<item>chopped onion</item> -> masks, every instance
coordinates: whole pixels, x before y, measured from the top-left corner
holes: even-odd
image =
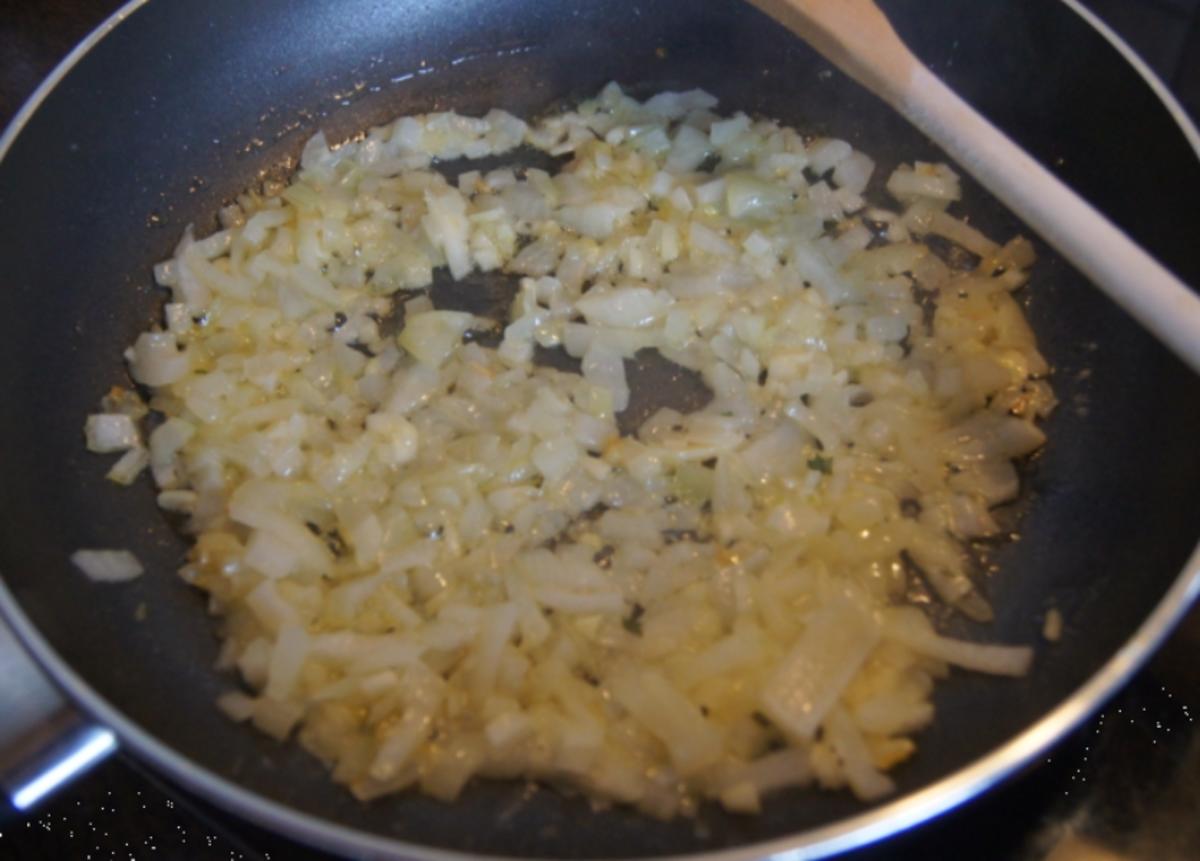
[[[808,621],[804,633],[772,675],[764,688],[762,704],[765,714],[791,736],[798,739],[811,739],[878,640],[879,630],[873,619],[852,601],[840,597],[831,601]]]
[[[140,473],[150,464],[150,457],[148,452],[143,446],[138,445],[125,452],[112,467],[107,474],[108,479],[118,484],[125,485],[132,484]]]
[[[975,671],[1003,675],[1020,676],[1027,672],[1033,658],[1033,650],[1026,646],[1006,646],[976,643],[943,637],[933,633],[924,617],[907,613],[893,612],[884,629],[884,635],[924,655]]]
[[[458,346],[463,335],[472,324],[473,318],[471,314],[449,311],[429,311],[409,318],[398,340],[400,345],[422,363],[434,367],[441,365]]]
[[[989,508],[1018,494],[1014,462],[1045,442],[1035,422],[1055,405],[1046,362],[1012,292],[1027,281],[1034,248],[1022,239],[996,244],[950,207],[960,196],[959,178],[945,165],[903,164],[886,181],[902,212],[866,201],[876,163],[842,138],[810,138],[771,119],[716,115],[714,97],[695,89],[636,100],[612,83],[594,98],[531,126],[499,110],[477,118],[446,112],[403,117],[340,144],[315,135],[291,184],[245,195],[220,212],[221,231],[198,239],[189,228],[154,277],[171,291],[162,329],[141,333],[125,356],[149,397],[114,388],[85,427],[89,449],[123,453],[108,477],[128,484],[149,464],[160,506],[195,540],[180,572],[225,620],[218,669],[237,673],[245,689],[219,697],[224,713],[280,740],[293,736],[361,800],[412,789],[449,801],[475,776],[543,779],[668,818],[710,799],[737,813],[757,813],[766,795],[788,786],[844,787],[867,800],[892,791],[886,771],[915,751],[913,736],[935,718],[930,689],[944,662],[1001,675],[1026,672],[1030,650],[941,637],[919,609],[902,606],[912,567],[947,606],[980,621],[993,611],[972,583],[960,541],[998,531]],[[438,160],[497,156],[523,143],[565,160],[557,174],[510,164],[460,171],[452,183],[430,167]],[[72,560],[94,579],[121,580],[142,572],[127,551],[79,551]],[[509,309],[464,280],[475,269],[520,278]],[[922,240],[932,234],[969,251],[939,259]],[[441,269],[461,284],[424,293]],[[660,376],[653,400],[642,391],[647,367]]]
[[[88,416],[85,428],[88,449],[94,452],[103,453],[125,451],[140,446],[140,435],[136,426],[130,416],[123,414],[97,414]]]
[[[94,549],[81,549],[71,554],[71,562],[90,579],[96,582],[112,583],[129,581],[138,577],[144,573],[144,568],[135,556],[127,550]]]
[[[608,682],[614,699],[667,747],[673,765],[679,774],[686,777],[714,764],[721,756],[722,740],[719,731],[704,718],[697,706],[675,688],[665,677],[653,670],[620,672]]]
[[[131,373],[135,380],[147,386],[159,386],[168,385],[181,379],[189,370],[188,354],[178,348],[174,334],[167,333],[152,333],[148,332],[140,335],[127,355],[129,359]]]
[[[948,201],[959,200],[961,193],[957,175],[945,165],[916,162],[914,166],[902,165],[894,171],[887,183],[887,190],[897,199],[904,202],[927,198],[939,201]]]

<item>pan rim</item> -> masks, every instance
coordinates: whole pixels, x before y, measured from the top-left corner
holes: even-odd
[[[683,856],[652,856],[657,861],[703,857],[709,861],[747,861],[764,858],[792,861],[821,858],[866,846],[929,821],[1001,783],[1039,757],[1090,716],[1145,664],[1200,595],[1200,542],[1168,590],[1140,627],[1101,668],[1050,712],[999,747],[924,788],[847,819],[791,835],[728,849],[707,850]],[[426,846],[363,831],[305,813],[247,789],[185,757],[155,737],[92,689],[51,646],[26,616],[0,573],[0,619],[7,623],[28,653],[75,705],[117,735],[121,745],[183,786],[235,815],[309,845],[330,851],[372,858],[404,858],[422,861],[461,861],[512,856],[490,856]],[[20,108],[0,137],[0,163],[44,100],[98,42],[150,0],[129,0],[99,25],[62,60]],[[1137,53],[1101,19],[1076,0],[1060,1],[1102,36],[1141,77],[1165,107],[1199,159],[1200,133],[1177,99]]]

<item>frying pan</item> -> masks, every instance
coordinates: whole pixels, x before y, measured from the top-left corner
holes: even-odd
[[[613,78],[641,93],[699,85],[719,96],[723,107],[772,115],[811,134],[841,136],[877,158],[884,178],[898,162],[940,157],[919,134],[763,15],[733,0],[644,0],[617,8],[604,0],[543,3],[532,0],[270,0],[140,1],[126,6],[60,68],[0,142],[0,235],[5,312],[0,318],[0,446],[4,467],[0,511],[0,608],[32,656],[79,708],[147,763],[220,805],[302,841],[362,857],[603,856],[817,857],[879,839],[958,804],[1028,764],[1105,699],[1151,653],[1200,587],[1200,563],[1193,554],[1200,508],[1200,381],[1045,247],[1025,295],[1032,324],[1052,366],[1061,405],[1045,424],[1051,442],[1024,470],[1023,501],[1000,512],[1020,540],[989,548],[983,585],[997,611],[987,627],[940,620],[955,635],[1035,643],[1047,608],[1058,607],[1068,623],[1061,642],[1041,645],[1030,677],[1009,681],[955,674],[936,691],[937,721],[918,737],[919,755],[896,770],[898,796],[870,806],[842,794],[792,790],[771,798],[759,818],[736,817],[706,806],[696,819],[658,822],[619,807],[595,812],[583,798],[513,784],[475,783],[452,805],[409,794],[362,805],[331,783],[311,756],[228,721],[212,704],[229,682],[212,670],[218,644],[202,598],[173,576],[186,547],[157,511],[149,485],[121,491],[104,480],[107,462],[84,452],[80,428],[102,392],[125,377],[120,353],[155,316],[162,297],[152,286],[149,264],[168,255],[186,224],[210,231],[221,203],[264,177],[286,175],[306,138],[321,127],[334,140],[398,114],[452,108],[470,114],[496,105],[527,117],[590,94]],[[1036,0],[895,0],[883,4],[902,36],[939,75],[1190,284],[1200,283],[1194,214],[1200,191],[1197,135],[1178,109],[1070,5]],[[87,546],[128,547],[144,562],[149,574],[120,588],[92,585],[66,563],[70,551]],[[969,182],[961,210],[990,235],[1011,236],[1022,226]]]

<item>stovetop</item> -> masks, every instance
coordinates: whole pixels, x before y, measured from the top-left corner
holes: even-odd
[[[847,861],[971,858],[986,861],[1178,861],[1200,858],[1200,608],[1196,608],[1155,657],[1098,716],[1060,743],[1045,760],[981,799],[884,844],[844,856]],[[164,780],[133,759],[118,755],[63,792],[33,817],[0,830],[0,859],[141,859],[155,856],[217,861],[328,858],[222,812]],[[22,101],[71,47],[117,6],[121,0],[0,0],[0,126],[7,122]],[[1194,118],[1200,115],[1200,0],[1090,0],[1086,3],[1122,33],[1176,93]]]

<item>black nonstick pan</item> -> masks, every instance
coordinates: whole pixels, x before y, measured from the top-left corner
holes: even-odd
[[[879,159],[883,177],[900,161],[941,159],[931,143],[769,19],[739,1],[538,2],[534,0],[267,0],[129,4],[62,67],[0,140],[0,464],[0,606],[29,651],[70,698],[146,763],[227,808],[295,838],[359,857],[634,857],[710,853],[710,858],[813,857],[881,838],[967,800],[1028,763],[1103,701],[1157,645],[1200,587],[1200,564],[1193,555],[1200,524],[1200,380],[1044,246],[1024,297],[1062,404],[1045,424],[1050,443],[1024,470],[1022,501],[1004,514],[1020,538],[990,551],[994,570],[983,585],[997,612],[987,627],[953,622],[955,634],[1039,645],[1032,675],[1015,681],[955,675],[936,692],[937,720],[918,737],[919,754],[896,771],[898,795],[868,806],[845,794],[793,791],[773,796],[760,817],[738,817],[705,807],[696,819],[659,822],[622,808],[594,811],[585,799],[516,784],[479,783],[452,805],[409,794],[363,805],[332,783],[310,755],[228,721],[213,705],[226,683],[212,668],[218,643],[202,597],[173,576],[186,547],[157,510],[149,484],[124,492],[104,479],[108,463],[85,452],[80,427],[101,393],[125,377],[120,353],[159,311],[149,267],[169,255],[186,224],[208,232],[223,201],[265,177],[286,175],[307,137],[322,128],[333,141],[399,114],[450,108],[469,114],[497,106],[528,117],[591,94],[612,79],[639,93],[699,86],[719,96],[723,109],[763,113],[813,134],[841,136]],[[1200,283],[1196,209],[1200,188],[1195,130],[1072,5],[1048,0],[895,0],[881,4],[912,48],[948,83],[1191,285]],[[94,546],[130,547],[150,573],[121,589],[91,585],[66,561],[73,549]],[[970,183],[961,210],[991,235],[1011,236],[1023,227]],[[1067,620],[1061,642],[1038,642],[1043,618],[1052,606]]]

